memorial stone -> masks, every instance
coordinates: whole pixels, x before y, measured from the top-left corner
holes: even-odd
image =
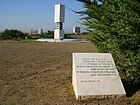
[[[118,97],[125,96],[126,94],[122,83],[118,72],[115,65],[112,55],[109,53],[73,53],[73,66],[72,81],[74,90],[76,97],[77,101],[78,100],[90,98],[112,96]]]

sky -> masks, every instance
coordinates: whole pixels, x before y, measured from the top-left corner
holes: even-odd
[[[51,31],[55,29],[54,16],[54,5],[59,3],[65,5],[65,18],[64,29],[66,33],[68,33],[72,32],[72,27],[74,26],[78,26],[82,27],[80,19],[81,17],[80,15],[75,13],[69,9],[67,8],[70,8],[76,11],[80,11],[84,9],[83,6],[83,4],[75,0],[0,0],[0,31],[4,31],[4,29],[16,29],[20,30],[24,32],[28,32],[32,29],[42,28],[44,31],[51,30]]]

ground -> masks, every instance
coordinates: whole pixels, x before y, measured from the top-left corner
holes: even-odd
[[[72,85],[72,53],[75,52],[92,52],[92,53],[96,52],[95,48],[93,44],[89,42],[83,43],[79,43],[75,42],[71,43],[47,43],[36,42],[26,43],[14,41],[0,41],[0,105],[139,105],[139,103],[140,99],[136,96],[140,96],[140,92],[138,92],[132,97],[126,97],[119,99],[115,98],[93,99],[81,101],[76,101]]]

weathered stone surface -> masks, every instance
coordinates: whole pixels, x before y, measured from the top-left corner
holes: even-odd
[[[125,96],[126,94],[122,83],[118,72],[115,65],[114,61],[111,54],[109,53],[73,53],[73,66],[72,81],[76,97],[76,99],[84,99],[88,98],[93,97],[115,96],[116,97]]]

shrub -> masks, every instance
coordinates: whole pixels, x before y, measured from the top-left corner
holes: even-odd
[[[117,68],[122,78],[131,83],[136,83],[140,82],[140,27],[140,2],[137,0],[100,0],[102,3],[99,5],[97,0],[77,0],[84,3],[84,8],[86,8],[85,11],[77,12],[84,16],[82,19],[84,25],[87,26],[87,30],[91,30],[93,37],[91,41],[94,43],[98,50],[98,52],[111,53],[112,53],[114,59],[116,63]]]
[[[10,29],[6,29],[3,33],[1,33],[0,37],[1,35],[1,39],[24,39],[25,36],[24,35],[22,32],[14,29],[8,30]]]

